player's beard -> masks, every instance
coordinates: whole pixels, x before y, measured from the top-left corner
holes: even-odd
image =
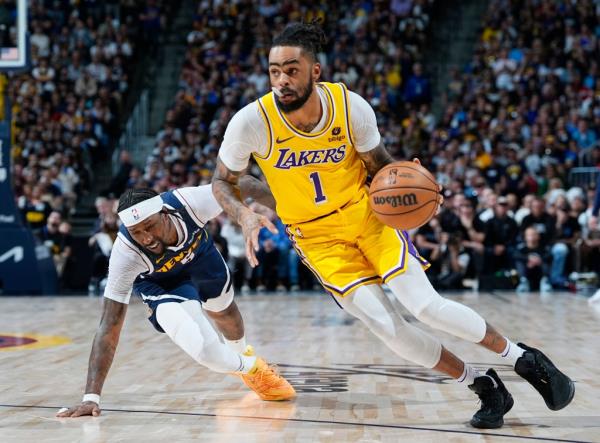
[[[289,113],[297,110],[301,108],[307,101],[313,91],[313,82],[309,79],[308,83],[304,89],[304,93],[299,95],[298,92],[292,90],[284,87],[279,91],[283,94],[290,93],[298,97],[286,104],[281,102],[278,96],[275,93],[275,100],[278,107],[281,111],[285,113]]]

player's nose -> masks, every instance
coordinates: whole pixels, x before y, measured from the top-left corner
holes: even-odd
[[[142,244],[145,246],[147,246],[153,243],[154,241],[154,237],[150,234],[146,232],[143,232],[141,235]]]
[[[289,86],[290,83],[289,78],[285,73],[281,73],[278,80],[278,86],[280,90],[283,87]]]

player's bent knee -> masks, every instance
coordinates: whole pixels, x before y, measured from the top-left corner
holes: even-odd
[[[369,285],[358,289],[352,294],[340,301],[345,310],[362,321],[368,329],[381,339],[385,344],[401,357],[412,362],[428,368],[433,368],[438,364],[441,353],[441,345],[438,340],[408,323],[393,307],[379,286]]]
[[[432,327],[446,332],[461,338],[478,344],[485,336],[487,328],[486,322],[480,315],[470,308],[464,305],[440,296],[430,301],[416,316],[418,320]]]

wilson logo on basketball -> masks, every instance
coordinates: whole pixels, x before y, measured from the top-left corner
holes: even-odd
[[[395,208],[399,206],[413,206],[418,204],[417,197],[413,192],[409,194],[388,196],[384,197],[374,197],[372,202],[376,205],[383,205],[388,204]]]

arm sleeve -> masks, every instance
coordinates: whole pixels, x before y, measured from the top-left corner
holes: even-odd
[[[117,236],[109,261],[109,268],[106,287],[104,293],[105,297],[120,303],[128,304],[135,279],[142,273],[147,272],[149,269],[137,252],[130,248]]]
[[[219,157],[225,166],[232,171],[241,171],[247,167],[250,156],[255,152],[261,155],[266,154],[268,141],[267,132],[264,122],[260,114],[258,102],[254,102],[247,105],[235,114],[230,121],[225,131],[224,138],[219,151]]]
[[[381,137],[379,132],[375,113],[370,104],[363,98],[350,90],[349,95],[350,116],[353,136],[356,150],[359,152],[366,152],[378,147],[381,141]]]
[[[211,185],[201,185],[203,186],[181,188],[176,191],[182,198],[184,202],[194,214],[203,224],[216,217],[223,211],[213,194]]]

